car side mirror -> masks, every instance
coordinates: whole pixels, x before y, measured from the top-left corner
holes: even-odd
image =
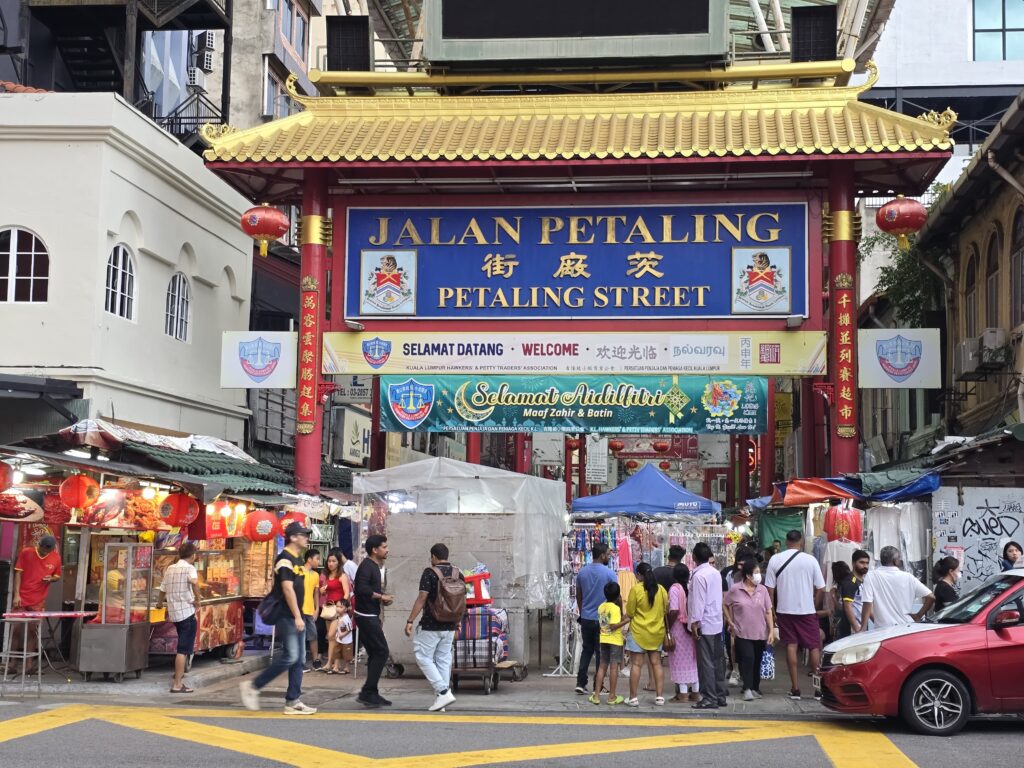
[[[1016,610],[1001,610],[996,615],[993,623],[994,629],[999,629],[1011,627],[1020,624],[1021,620],[1020,612]]]

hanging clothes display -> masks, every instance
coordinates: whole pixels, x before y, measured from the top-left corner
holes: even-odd
[[[841,504],[828,508],[824,517],[823,530],[829,541],[843,540],[861,542],[863,538],[863,524],[861,511],[851,506],[849,500]]]
[[[804,530],[804,515],[801,511],[782,514],[770,513],[762,513],[758,519],[758,534],[761,547],[766,548],[771,547],[773,541],[779,541],[784,547],[787,533],[791,530]]]

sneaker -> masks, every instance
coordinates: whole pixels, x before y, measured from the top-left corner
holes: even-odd
[[[372,698],[364,698],[361,693],[356,699],[356,701],[368,709],[378,708],[382,705],[379,702]]]
[[[756,691],[752,691],[752,693],[755,699],[761,699],[763,698],[763,694],[759,691],[754,690]]]
[[[743,701],[753,701],[755,697],[751,690],[748,689],[743,691]]]
[[[738,687],[741,683],[740,678],[738,672],[734,671],[728,676],[728,685],[734,687]]]
[[[306,705],[299,701],[297,701],[290,704],[286,704],[284,708],[284,715],[312,715],[317,713],[317,709]]]
[[[586,687],[582,685],[577,685],[575,688],[575,693],[578,695],[586,695],[587,691]]]
[[[799,689],[791,689],[789,694],[789,698],[793,700],[801,700],[801,693]]]
[[[813,696],[814,700],[820,702],[822,698],[822,695],[820,691],[816,690],[815,689]]]
[[[248,710],[257,712],[260,708],[260,700],[259,691],[253,685],[251,681],[246,680],[240,683],[240,696],[242,705]]]
[[[624,703],[628,706],[635,708],[639,707],[639,702],[637,698],[629,698],[631,699],[626,699]]]
[[[313,672],[313,666],[310,664],[305,664],[303,669],[303,673],[306,674]]]
[[[454,702],[456,698],[450,689],[442,693],[437,695],[434,702],[428,709],[428,711],[438,711],[444,708]]]
[[[613,697],[610,696],[607,702],[608,705],[622,705],[625,701],[624,697],[620,695],[617,695]]]
[[[315,671],[320,671],[323,667],[323,662],[319,659],[317,659],[312,662],[312,669]]]
[[[597,692],[593,692],[588,698],[589,702],[595,705],[600,705],[600,696]]]

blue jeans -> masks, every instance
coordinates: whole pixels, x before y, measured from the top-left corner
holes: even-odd
[[[276,623],[276,637],[282,644],[282,652],[274,657],[270,665],[259,674],[253,682],[253,686],[258,690],[263,688],[285,671],[288,673],[288,686],[285,698],[287,704],[300,700],[305,658],[305,633],[297,630],[294,617],[289,615]]]
[[[430,631],[417,628],[413,638],[413,644],[417,662],[426,679],[436,694],[440,694],[448,689],[451,676],[452,656],[454,631]]]

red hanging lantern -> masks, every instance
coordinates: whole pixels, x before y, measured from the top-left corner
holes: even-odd
[[[568,438],[565,442],[567,449],[571,451],[577,450],[580,446],[580,441],[575,438]]]
[[[260,256],[267,257],[269,243],[278,239],[289,231],[290,223],[288,216],[278,209],[265,204],[246,210],[241,219],[241,227],[246,233],[260,244]]]
[[[13,484],[13,479],[14,471],[12,466],[5,462],[0,462],[0,493],[10,488]]]
[[[242,533],[244,537],[253,542],[263,542],[272,540],[283,533],[280,524],[274,514],[266,510],[255,510],[247,515],[242,527]]]
[[[652,446],[656,452],[661,453],[667,452],[671,448],[671,444],[667,441],[655,441]]]
[[[86,475],[78,474],[64,480],[59,488],[60,501],[66,506],[72,509],[85,509],[93,505],[99,499],[100,491],[98,483]]]
[[[614,453],[616,453],[624,449],[625,445],[624,441],[616,439],[608,441],[608,445],[609,449]]]
[[[307,515],[301,512],[289,512],[280,517],[280,526],[282,533],[287,526],[293,522],[298,522],[304,527],[308,527],[308,519]]]
[[[635,460],[631,459],[625,463],[626,468],[630,470],[636,470],[639,466],[639,462]]]
[[[200,510],[198,501],[187,493],[171,493],[161,503],[158,510],[161,520],[170,527],[181,528],[189,525],[195,521],[198,517]]]
[[[906,251],[909,247],[909,240],[907,236],[918,232],[926,222],[928,213],[924,205],[915,200],[907,199],[901,195],[882,206],[876,213],[876,224],[880,230],[897,237],[899,249]]]
[[[660,469],[664,471],[668,471],[672,466],[669,461],[661,461],[658,465]]]

